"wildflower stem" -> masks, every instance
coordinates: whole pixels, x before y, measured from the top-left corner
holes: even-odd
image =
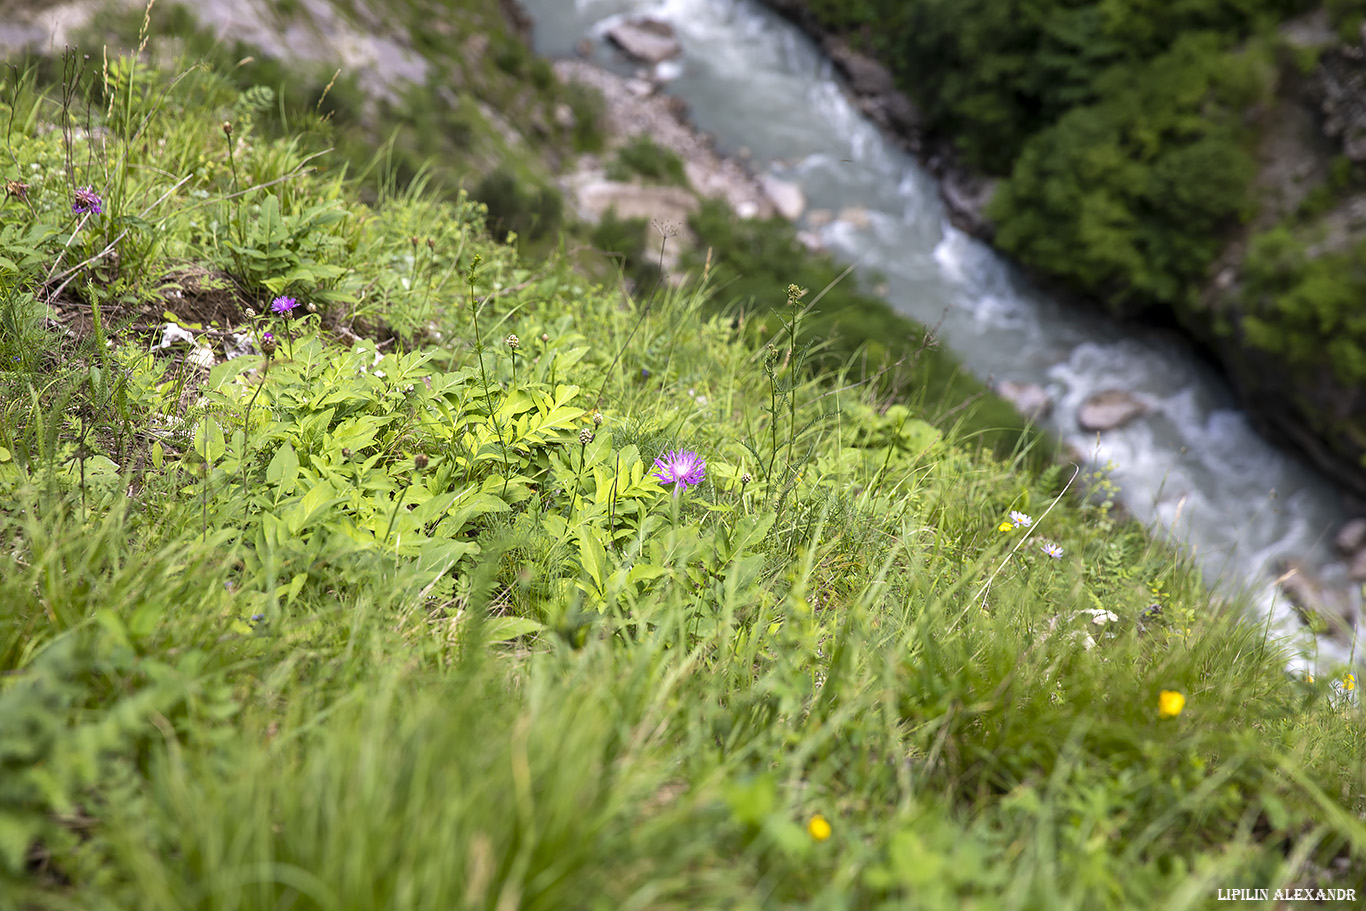
[[[975,604],[979,603],[995,578],[1008,562],[1011,556],[1023,546],[1033,532],[1042,525],[1043,520],[1067,492],[1080,472],[1080,466],[1074,464],[1074,472],[1062,491],[1056,496],[1038,520],[1029,525],[1025,533],[1018,541],[974,596],[971,603]]]
[[[497,408],[492,399],[492,394],[483,357],[483,346],[478,323],[478,303],[474,294],[474,289],[477,283],[477,269],[482,259],[477,253],[468,272],[470,306],[475,337],[475,348],[478,360],[486,404],[500,444],[504,468],[502,495],[505,495],[511,470],[506,445],[497,415]]]
[[[272,358],[266,356],[261,379],[245,410],[243,426],[243,444],[241,462],[241,475],[242,491],[244,514],[247,510],[247,463],[249,450],[250,416],[253,407],[265,385]]]
[[[395,521],[397,513],[401,506],[411,481],[409,478],[400,489],[399,494],[395,501],[394,507],[391,513],[386,531],[381,541],[386,546]]]

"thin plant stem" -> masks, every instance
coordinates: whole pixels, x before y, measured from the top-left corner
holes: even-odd
[[[249,451],[250,417],[253,406],[264,388],[267,380],[272,358],[267,355],[265,362],[261,379],[255,392],[249,401],[244,414],[243,435],[243,446],[241,472],[242,493],[245,512],[247,508],[247,459]]]
[[[502,495],[506,495],[507,485],[511,471],[507,451],[507,447],[497,415],[497,409],[492,400],[492,394],[483,356],[483,345],[478,323],[478,303],[474,294],[474,289],[477,283],[477,270],[482,258],[476,253],[468,274],[470,304],[475,338],[475,348],[478,360],[485,399],[500,444],[504,467]]]

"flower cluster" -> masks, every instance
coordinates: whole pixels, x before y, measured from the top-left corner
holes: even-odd
[[[95,193],[92,186],[85,187],[77,188],[74,192],[75,199],[72,206],[73,214],[102,214],[103,199]]]
[[[654,471],[653,476],[663,484],[674,484],[675,494],[685,491],[689,486],[699,484],[705,479],[705,462],[697,453],[685,450],[679,451],[671,450],[655,460],[653,465]]]

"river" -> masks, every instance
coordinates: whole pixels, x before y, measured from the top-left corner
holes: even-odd
[[[1278,559],[1296,559],[1331,584],[1347,587],[1345,570],[1330,541],[1345,518],[1337,491],[1309,466],[1258,437],[1225,383],[1182,339],[1170,333],[1117,324],[1100,313],[1052,300],[991,248],[949,224],[934,178],[858,112],[818,48],[793,26],[752,0],[519,0],[535,22],[536,51],[550,57],[572,56],[584,37],[595,43],[594,62],[625,74],[638,68],[602,42],[603,31],[623,17],[645,14],[672,24],[685,50],[681,58],[659,65],[666,91],[687,101],[694,124],[714,136],[721,151],[746,155],[751,169],[799,184],[808,203],[798,227],[816,234],[833,253],[879,281],[878,291],[897,310],[930,327],[969,369],[980,377],[1039,385],[1049,392],[1054,407],[1042,424],[1097,465],[1112,464],[1122,503],[1151,528],[1190,547],[1211,586],[1249,589],[1274,633],[1292,640],[1297,652],[1291,670],[1328,668],[1363,655],[1363,649],[1304,633],[1294,612],[1270,582]],[[1076,423],[1079,405],[1096,392],[1118,389],[1136,394],[1150,410],[1117,430],[1087,434]]]

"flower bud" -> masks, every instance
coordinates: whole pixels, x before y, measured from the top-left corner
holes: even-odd
[[[231,121],[226,120],[222,122],[221,128],[225,136],[231,137],[234,128]]]
[[[515,350],[520,347],[520,341],[517,335],[511,334],[506,337],[505,342],[509,349]]]
[[[277,343],[274,337],[271,333],[267,333],[260,339],[260,346],[262,353],[268,357],[273,356],[277,349]]]
[[[419,453],[414,458],[414,466],[416,470],[420,472],[426,469],[429,463],[429,459],[427,455],[423,453]]]
[[[590,429],[583,429],[579,435],[579,440],[581,445],[585,446],[593,441],[595,436],[594,431]]]

